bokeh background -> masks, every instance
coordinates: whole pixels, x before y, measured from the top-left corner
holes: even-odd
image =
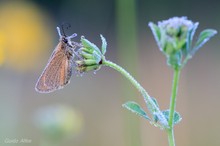
[[[213,0],[187,0],[183,1],[175,0],[85,0],[56,0],[52,1],[46,0],[0,0],[0,7],[0,125],[0,145],[5,146],[15,145],[20,146],[26,145],[35,146],[54,146],[63,145],[68,146],[72,145],[79,146],[164,146],[168,145],[166,133],[152,126],[146,121],[121,107],[123,103],[129,100],[133,100],[145,107],[143,99],[139,93],[117,72],[109,68],[103,67],[95,74],[91,72],[79,78],[74,74],[69,85],[63,89],[49,94],[39,94],[34,89],[35,83],[44,68],[51,53],[58,42],[59,38],[55,28],[65,22],[70,23],[72,27],[65,32],[69,34],[76,32],[79,36],[84,35],[89,40],[100,46],[101,42],[99,34],[103,34],[106,38],[108,43],[107,58],[121,65],[133,75],[145,87],[149,94],[157,99],[162,109],[167,109],[169,105],[169,100],[172,82],[172,70],[166,66],[165,56],[159,51],[148,25],[150,21],[155,22],[175,16],[186,16],[195,22],[200,22],[196,35],[205,28],[213,28],[220,31],[220,2]],[[181,75],[177,103],[177,111],[181,113],[183,120],[175,127],[176,145],[181,146],[220,146],[220,127],[219,123],[220,117],[220,76],[220,49],[219,34],[206,44],[185,67]],[[79,41],[79,37],[74,40]]]

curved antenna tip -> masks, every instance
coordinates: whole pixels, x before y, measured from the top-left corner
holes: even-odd
[[[61,32],[59,27],[57,27],[57,31],[59,36],[62,37]]]

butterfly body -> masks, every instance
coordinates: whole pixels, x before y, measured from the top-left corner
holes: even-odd
[[[49,93],[62,88],[71,81],[70,80],[70,79],[72,75],[72,70],[74,63],[74,58],[75,54],[74,53],[74,48],[75,50],[77,46],[72,44],[71,40],[69,40],[77,35],[75,34],[74,34],[71,36],[67,37],[60,34],[59,28],[57,28],[60,36],[60,39],[58,45],[57,45],[48,61],[48,62],[46,66],[38,80],[35,87],[35,90],[41,93]]]

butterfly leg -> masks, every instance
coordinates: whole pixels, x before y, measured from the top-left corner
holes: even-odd
[[[67,37],[67,39],[71,39],[77,36],[77,34],[75,33],[73,34],[72,35]]]

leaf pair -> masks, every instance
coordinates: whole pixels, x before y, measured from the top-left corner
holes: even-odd
[[[162,129],[166,128],[166,126],[162,124],[164,123],[160,121],[160,117],[155,113],[153,116],[153,118],[150,118],[147,114],[139,104],[133,101],[129,101],[122,105],[122,106],[134,113],[143,118],[150,121],[150,123],[151,123],[156,126],[159,127],[164,128]],[[174,116],[174,125],[180,122],[182,118],[181,117],[179,113],[175,111]],[[168,122],[169,120],[169,110],[165,110],[163,111],[162,112],[162,113]],[[157,100],[154,100],[156,103],[158,105],[156,101]],[[159,120],[160,124],[156,122],[158,122]]]
[[[210,38],[217,34],[217,31],[213,29],[206,29],[204,30],[200,33],[198,38],[194,46],[192,47],[193,38],[197,28],[199,24],[198,21],[191,29],[188,33],[187,40],[188,44],[187,42],[187,46],[188,54],[186,51],[186,56],[182,64],[182,68],[187,63],[189,59],[191,59],[194,55],[206,42],[210,40]]]
[[[217,31],[213,29],[206,29],[201,32],[197,41],[195,44],[195,45],[191,50],[189,54],[191,57],[197,52],[195,51],[198,51],[208,40],[216,34],[217,34]],[[191,40],[189,41],[192,41],[192,37]]]

